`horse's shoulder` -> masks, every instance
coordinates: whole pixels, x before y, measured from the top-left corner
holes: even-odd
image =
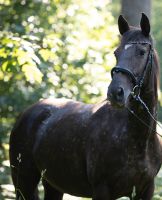
[[[70,123],[83,122],[89,123],[88,122],[91,117],[93,122],[93,116],[99,117],[103,112],[106,113],[109,108],[109,104],[105,101],[97,104],[88,104],[81,102],[69,99],[58,98],[58,99],[51,98],[49,99],[44,99],[39,101],[28,108],[22,113],[20,118],[22,123],[23,120],[25,124],[27,120],[28,121],[29,121],[31,126],[35,124],[37,124],[41,122],[50,122],[50,124],[54,124],[61,120],[61,121],[64,120],[64,122],[70,121]]]

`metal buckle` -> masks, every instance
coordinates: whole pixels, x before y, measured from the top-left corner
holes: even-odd
[[[135,85],[131,93],[131,94],[133,97],[134,98],[137,100],[140,95],[140,89],[141,89],[139,85]]]

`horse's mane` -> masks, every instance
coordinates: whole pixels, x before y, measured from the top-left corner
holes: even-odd
[[[157,89],[160,90],[160,65],[158,53],[157,52],[155,48],[154,51],[154,59],[153,57],[154,61],[154,73],[156,78],[157,84]]]

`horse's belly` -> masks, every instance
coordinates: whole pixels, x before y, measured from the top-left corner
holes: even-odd
[[[45,179],[55,188],[64,193],[67,193],[76,196],[87,197],[91,197],[92,195],[91,187],[86,178],[85,179],[85,174],[82,172],[81,171],[77,173],[78,172],[73,172],[73,173],[65,171],[67,170],[61,171],[63,170],[57,171],[54,168],[54,171],[50,172],[45,175]],[[65,166],[64,166],[65,168],[67,167]]]
[[[91,191],[91,187],[89,183],[88,182],[86,175],[86,169],[81,165],[76,167],[73,163],[69,164],[65,158],[64,162],[61,158],[56,160],[55,159],[51,160],[50,164],[43,168],[41,165],[40,169],[42,172],[43,176],[50,184],[52,186],[60,191],[64,193],[67,193],[72,195],[86,197],[90,197],[92,192]],[[44,166],[46,165],[44,164],[43,164]]]
[[[92,193],[91,188],[91,186],[88,181],[87,173],[87,169],[85,160],[83,150],[81,147],[77,148],[83,144],[78,145],[80,144],[75,145],[71,143],[70,142],[68,146],[68,141],[65,145],[65,143],[63,139],[60,143],[56,137],[56,139],[47,143],[45,141],[41,144],[39,144],[35,150],[34,155],[36,164],[44,178],[55,188],[64,193],[68,193],[77,196],[90,197]]]

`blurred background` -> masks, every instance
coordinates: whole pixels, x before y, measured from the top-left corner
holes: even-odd
[[[152,32],[155,40],[155,46],[158,51],[161,65],[162,63],[162,1],[158,0],[138,0],[134,1],[128,0],[90,0],[86,1],[82,0],[0,0],[0,200],[14,199],[14,190],[10,176],[8,153],[9,146],[8,144],[10,132],[17,116],[28,106],[37,101],[43,98],[58,97],[70,98],[88,103],[95,103],[101,101],[106,98],[107,88],[111,79],[110,74],[110,69],[115,65],[114,50],[118,44],[120,37],[118,32],[117,23],[118,16],[122,13],[127,19],[131,25],[138,25],[141,16],[141,12],[145,12],[149,17],[151,21]],[[162,199],[162,172],[160,172],[156,180],[156,189],[154,199],[158,200]],[[159,105],[158,120],[162,122],[161,92],[159,89]],[[72,197],[67,197],[72,200]]]

